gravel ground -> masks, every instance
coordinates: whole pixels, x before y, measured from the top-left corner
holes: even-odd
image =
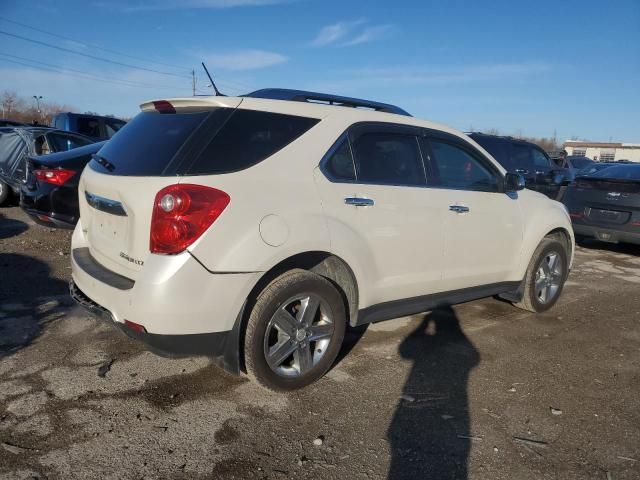
[[[0,209],[0,478],[74,478],[280,479],[292,478],[353,479],[556,479],[640,479],[640,248],[592,244],[581,247],[563,297],[553,311],[537,316],[516,309],[506,303],[490,299],[370,326],[369,330],[351,333],[340,361],[324,379],[302,391],[285,395],[271,394],[242,377],[232,377],[200,358],[173,360],[156,357],[109,326],[87,316],[67,299],[69,232],[35,226],[17,207]]]

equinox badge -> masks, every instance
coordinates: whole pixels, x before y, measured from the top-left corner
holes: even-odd
[[[133,263],[137,265],[142,266],[144,265],[144,261],[133,258],[128,255],[124,252],[120,252],[120,257],[123,258],[129,262]]]

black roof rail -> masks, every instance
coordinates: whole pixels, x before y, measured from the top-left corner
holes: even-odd
[[[354,98],[322,93],[289,89],[270,88],[266,89],[261,89],[242,96],[246,97],[305,102],[314,103],[325,103],[333,105],[357,108],[366,108],[381,112],[392,113],[407,116],[411,116],[409,113],[399,107],[390,104]]]

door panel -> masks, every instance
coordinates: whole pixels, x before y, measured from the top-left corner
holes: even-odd
[[[418,296],[441,291],[443,251],[442,213],[436,210],[431,201],[429,189],[425,188],[425,174],[417,138],[412,133],[403,135],[396,130],[391,133],[376,125],[370,129],[361,129],[352,144],[347,138],[342,139],[350,148],[334,147],[315,174],[315,179],[321,198],[331,238],[332,251],[348,261],[361,280],[360,309],[378,303]],[[344,155],[353,151],[355,155],[356,172],[349,173],[349,164]],[[377,135],[362,142],[358,140],[369,134]],[[412,186],[397,185],[404,182]]]
[[[361,298],[360,308],[388,301],[413,297],[441,291],[441,274],[443,259],[443,235],[441,226],[442,216],[435,208],[430,197],[430,190],[425,188],[341,183],[332,183],[317,169],[315,176],[330,234],[332,251],[349,262],[350,257],[355,263],[352,268],[359,271],[365,296]],[[346,198],[368,199],[374,203],[369,206],[350,205],[345,202]]]
[[[448,290],[453,290],[506,281],[508,273],[513,270],[513,266],[517,260],[522,242],[522,223],[517,198],[511,197],[505,194],[457,190],[448,190],[444,204],[462,205],[468,208],[467,212],[459,213],[448,209],[444,223],[446,267],[444,271],[443,283]]]
[[[445,290],[454,290],[507,281],[507,276],[519,254],[522,241],[522,222],[517,197],[501,193],[501,175],[489,160],[483,157],[481,153],[461,139],[430,138],[425,144],[424,150],[428,151],[427,159],[435,176],[430,199],[444,217],[443,224],[445,256],[442,285]]]

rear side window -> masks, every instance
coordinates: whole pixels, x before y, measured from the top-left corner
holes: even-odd
[[[507,170],[513,172],[516,167],[514,167],[510,159],[509,150],[509,142],[502,139],[479,135],[471,135],[471,138],[479,144],[496,160]]]
[[[122,128],[119,134],[109,141],[98,153],[103,163],[98,163],[95,159],[90,162],[91,168],[102,173],[130,176],[161,176],[166,174],[166,170],[178,152],[190,136],[202,123],[210,115],[219,115],[220,124],[226,119],[230,111],[226,109],[218,109],[211,113],[207,112],[178,114],[163,114],[152,112],[144,112],[139,114]]]
[[[56,128],[62,130],[66,130],[65,125],[65,117],[61,115],[58,115],[55,119],[54,124],[54,128]]]
[[[47,133],[47,139],[53,152],[57,152],[66,151],[93,143],[93,141],[78,136],[70,135],[59,133]]]
[[[494,192],[498,191],[498,181],[496,177],[481,161],[459,146],[439,140],[429,140],[433,155],[431,159],[432,166],[436,172],[440,186],[447,188],[467,190]]]
[[[112,120],[106,119],[105,122],[105,126],[107,138],[111,138],[117,132],[125,125],[125,122],[117,120]]]
[[[355,181],[356,178],[354,165],[350,147],[347,139],[344,139],[339,146],[327,160],[323,167],[325,172],[331,180],[338,181]]]
[[[236,110],[204,149],[197,159],[188,169],[187,174],[192,175],[202,175],[234,172],[245,169],[266,159],[295,140],[320,121],[316,119],[268,112],[248,110]]]
[[[77,132],[91,137],[100,137],[100,125],[99,120],[91,117],[83,117],[77,117]]]
[[[361,134],[353,143],[359,182],[364,183],[416,186],[424,186],[426,182],[425,172],[416,136],[391,133],[372,133]]]

